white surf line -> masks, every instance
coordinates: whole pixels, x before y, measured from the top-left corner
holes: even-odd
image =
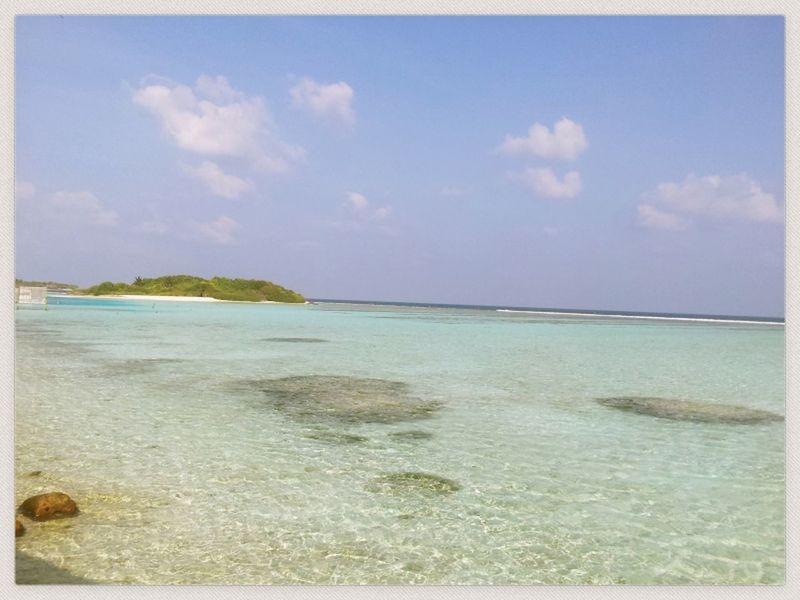
[[[506,309],[496,309],[496,312],[500,312],[560,316],[580,316],[598,318],[642,319],[678,321],[703,322],[720,323],[720,324],[731,323],[753,324],[779,326],[784,327],[784,323],[769,321],[739,320],[729,319],[689,317],[673,317],[641,315],[602,314],[588,313],[581,313],[549,311],[537,311]]]

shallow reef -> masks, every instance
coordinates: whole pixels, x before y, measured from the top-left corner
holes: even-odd
[[[409,386],[402,382],[379,379],[344,376],[314,376],[299,376],[253,381],[250,385],[263,392],[269,406],[292,418],[309,422],[331,421],[349,423],[392,423],[431,417],[441,406],[440,402],[418,398],[409,394]]]
[[[100,367],[95,373],[90,376],[103,378],[112,377],[121,377],[146,374],[162,367],[184,362],[184,359],[174,358],[136,358],[110,362]]]
[[[326,343],[330,341],[322,338],[308,337],[269,337],[267,338],[263,338],[263,341],[269,342],[282,343]]]
[[[420,430],[407,430],[405,431],[400,431],[394,432],[387,434],[391,437],[396,439],[412,441],[432,439],[433,435],[432,433]]]
[[[303,436],[308,439],[335,444],[352,444],[363,443],[369,441],[369,438],[361,435],[330,431],[323,431],[321,432],[316,432]]]
[[[386,473],[373,479],[366,487],[368,491],[393,495],[446,495],[461,490],[461,485],[454,481],[437,475],[419,472],[398,472],[394,473]]]
[[[671,420],[729,424],[754,424],[768,422],[784,421],[784,416],[767,411],[739,406],[704,402],[652,397],[625,396],[621,397],[598,398],[597,401],[602,405],[633,413]]]
[[[99,582],[73,575],[68,571],[49,562],[21,551],[17,550],[15,556],[16,584],[27,585],[33,584],[37,585],[46,584],[76,584],[81,585],[94,584]]]

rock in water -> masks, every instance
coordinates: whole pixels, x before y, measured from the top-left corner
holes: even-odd
[[[388,434],[390,437],[398,439],[411,441],[432,439],[433,434],[429,432],[418,430],[409,430],[407,431],[401,431],[393,432]]]
[[[264,338],[264,341],[270,342],[287,343],[325,343],[329,341],[327,339],[310,337],[271,337],[269,338]]]
[[[248,384],[264,392],[269,406],[295,419],[311,422],[332,421],[348,423],[392,423],[431,417],[441,406],[440,402],[411,396],[407,383],[380,379],[343,376],[295,376],[255,381]]]
[[[305,436],[308,439],[335,444],[354,444],[363,443],[369,441],[367,437],[359,435],[337,432],[324,432],[319,432],[311,433]]]
[[[21,513],[37,521],[43,521],[58,518],[73,516],[78,513],[78,508],[75,502],[66,494],[58,492],[53,492],[34,496],[27,499],[20,505],[19,509]]]
[[[436,475],[418,472],[398,472],[384,474],[374,479],[367,486],[368,491],[396,495],[422,494],[426,496],[433,495],[445,495],[461,490],[461,485],[452,480]]]
[[[23,535],[25,531],[25,527],[24,526],[21,522],[20,520],[15,518],[15,537],[19,537]]]
[[[621,410],[665,419],[711,423],[734,424],[753,424],[766,422],[783,421],[783,416],[763,410],[753,409],[740,406],[652,397],[613,397],[596,399],[600,404]]]

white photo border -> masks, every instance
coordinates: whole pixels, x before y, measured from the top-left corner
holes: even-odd
[[[800,598],[800,490],[798,484],[800,465],[800,412],[798,408],[800,377],[800,204],[797,191],[800,174],[800,129],[798,125],[798,76],[800,72],[800,5],[792,0],[363,0],[229,0],[6,0],[0,9],[0,485],[0,524],[7,523],[0,531],[0,597],[12,599],[64,598],[92,600],[126,598],[178,599],[323,598],[451,599],[470,598],[493,600],[539,598],[558,600],[570,598],[622,599],[785,600]],[[33,14],[134,15],[422,15],[426,14],[459,15],[505,14],[512,15],[783,15],[786,43],[785,78],[786,122],[785,136],[786,262],[785,293],[786,385],[786,557],[784,585],[756,586],[199,586],[15,585],[13,543],[10,525],[14,510],[14,249],[14,17]]]

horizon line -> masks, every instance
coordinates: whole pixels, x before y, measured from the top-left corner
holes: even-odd
[[[630,317],[684,319],[696,320],[700,319],[718,321],[750,321],[760,323],[767,322],[785,324],[785,317],[756,315],[740,315],[700,313],[644,311],[601,309],[588,309],[540,307],[485,304],[468,304],[414,301],[368,300],[321,298],[306,297],[309,302],[376,305],[388,305],[418,307],[454,308],[475,309],[492,309],[497,311],[524,312],[544,314],[562,314],[576,316],[587,316]]]

